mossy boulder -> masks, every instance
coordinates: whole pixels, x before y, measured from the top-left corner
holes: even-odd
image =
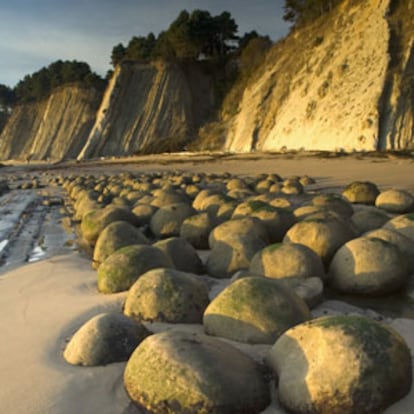
[[[185,219],[197,213],[196,210],[186,203],[177,203],[175,204],[171,204],[160,207],[152,216],[150,220],[150,228],[152,232],[156,237],[163,238],[179,236],[181,226]]]
[[[372,206],[362,206],[363,208],[357,209],[351,218],[351,221],[355,230],[360,234],[364,233],[368,231],[374,230],[382,227],[390,218],[387,213],[382,210]]]
[[[124,313],[140,321],[154,321],[176,323],[201,323],[204,311],[209,303],[208,288],[206,284],[195,275],[178,271],[178,270],[161,268],[151,270],[142,275],[133,285],[128,292],[124,308]]]
[[[393,244],[383,240],[374,238],[361,237],[348,242],[337,251],[329,267],[329,282],[334,289],[344,293],[377,296],[393,293],[403,287],[407,281],[408,277],[407,265],[402,254],[398,248]]]
[[[96,270],[105,259],[117,250],[128,245],[139,244],[149,244],[148,240],[138,228],[127,222],[123,221],[117,221],[111,223],[103,229],[101,233],[100,233],[96,242],[93,254],[93,260],[92,265]]]
[[[126,221],[136,226],[137,222],[136,216],[129,210],[118,206],[109,205],[104,208],[90,211],[83,216],[80,229],[83,239],[92,246],[95,245],[97,239],[102,230],[109,224],[116,221]]]
[[[143,274],[149,270],[160,267],[173,268],[173,264],[167,255],[159,249],[155,247],[147,245],[130,245],[122,248],[116,251],[108,257],[100,266],[98,270],[98,290],[103,293],[113,293],[128,290],[137,279]]]
[[[291,277],[304,278],[316,276],[323,278],[325,272],[321,258],[312,250],[305,245],[293,243],[278,243],[267,246],[263,249],[257,252],[251,261],[249,269],[253,272],[259,274],[272,278],[284,278]]]
[[[202,211],[206,208],[204,206],[204,201],[209,197],[212,195],[217,195],[221,192],[211,188],[206,188],[202,190],[195,196],[195,197],[192,203],[193,208],[197,210],[198,211]]]
[[[125,387],[130,397],[135,403],[151,413],[198,414],[225,414],[260,413],[270,402],[270,398],[268,385],[252,359],[234,347],[215,338],[173,330],[153,335],[142,342],[133,353],[126,366],[124,377]]]
[[[132,353],[141,341],[151,334],[144,326],[130,318],[118,313],[103,313],[92,318],[79,328],[66,346],[63,356],[67,362],[74,365],[93,366],[104,365],[115,362],[127,361]]]
[[[136,216],[138,226],[142,226],[149,225],[152,215],[157,211],[158,207],[149,204],[139,202],[139,203],[135,204],[132,209],[132,213]]]
[[[292,212],[286,209],[273,206],[266,202],[258,200],[253,200],[249,201],[243,202],[236,207],[231,218],[238,218],[246,216],[260,219],[267,231],[270,242],[275,243],[281,241],[288,230],[296,221],[296,219]]]
[[[377,207],[382,209],[391,213],[395,213],[400,214],[409,213],[414,211],[414,196],[407,191],[398,189],[390,189],[380,193],[377,197],[375,203]]]
[[[281,192],[285,194],[292,195],[296,195],[303,194],[304,192],[304,188],[299,179],[299,177],[295,178],[289,178],[283,181]]]
[[[235,234],[232,238],[228,238],[224,241],[216,242],[213,248],[207,258],[206,265],[207,273],[211,276],[217,278],[226,278],[230,277],[236,272],[243,269],[248,269],[251,261],[255,254],[266,246],[266,243],[260,238],[251,237],[244,235],[239,235]]]
[[[328,219],[309,219],[294,224],[288,231],[283,240],[287,242],[302,244],[308,247],[321,257],[322,261],[326,264],[329,263],[336,251],[344,244],[351,239],[355,237],[355,234],[348,224],[344,220]]]
[[[410,275],[414,274],[414,241],[410,239],[402,234],[396,231],[384,228],[380,228],[369,232],[364,234],[364,237],[377,238],[386,241],[395,245],[399,249],[406,259],[408,271]]]
[[[74,220],[82,220],[84,215],[90,211],[102,208],[102,204],[98,200],[98,195],[91,190],[87,191],[86,190],[81,192],[73,205],[74,211]]]
[[[312,205],[323,208],[327,210],[332,211],[336,213],[345,218],[351,217],[354,211],[353,210],[351,203],[339,195],[335,194],[321,194],[312,198]]]
[[[211,214],[207,212],[202,212],[195,215],[189,217],[184,220],[181,226],[180,231],[180,236],[186,239],[194,248],[199,249],[208,249],[208,238],[210,233],[217,224],[217,219]]]
[[[202,262],[195,249],[185,238],[179,237],[171,237],[154,243],[153,246],[158,248],[168,256],[173,264],[175,269],[186,272],[201,274],[204,270]]]
[[[305,302],[290,289],[276,281],[260,277],[246,277],[238,280],[231,284],[216,296],[207,308],[204,314],[203,323],[206,333],[211,335],[218,336],[242,342],[251,343],[273,344],[284,331],[297,324],[310,319],[311,315],[308,307]]]
[[[261,239],[264,243],[269,243],[268,234],[265,226],[258,218],[246,217],[229,220],[215,227],[209,236],[209,244],[210,248],[214,248],[215,244],[219,242],[230,244],[237,239],[238,236],[254,239]]]
[[[375,204],[376,199],[380,192],[378,188],[374,183],[367,181],[356,181],[351,183],[343,190],[342,194],[345,199],[352,203],[366,204],[373,205]]]
[[[278,394],[280,402],[291,412],[300,414],[319,413],[339,413],[343,414],[364,413],[379,413],[389,406],[403,397],[410,391],[412,380],[412,365],[410,351],[403,338],[395,331],[389,327],[365,318],[354,316],[330,316],[313,320],[294,327],[283,334],[274,345],[268,355],[267,362],[278,378]]]
[[[191,202],[189,198],[186,194],[176,191],[169,189],[158,189],[153,191],[153,199],[150,204],[154,206],[160,208],[172,204],[179,204],[183,203],[187,204]]]
[[[406,213],[408,214],[399,215],[393,218],[384,224],[383,228],[393,230],[405,236],[414,241],[414,213]]]

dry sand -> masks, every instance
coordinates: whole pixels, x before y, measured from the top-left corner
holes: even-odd
[[[121,309],[125,294],[107,295],[98,294],[96,290],[96,272],[91,269],[89,260],[80,254],[68,250],[66,254],[23,266],[0,275],[0,412],[26,414],[70,414],[74,413],[129,414],[140,412],[131,407],[122,384],[124,363],[111,364],[105,367],[88,368],[70,366],[64,361],[62,354],[66,341],[83,322],[100,312]],[[370,159],[360,160],[353,158],[327,159],[301,157],[293,159],[251,156],[238,159],[191,160],[187,163],[155,159],[150,164],[147,160],[137,163],[111,163],[111,170],[131,170],[138,171],[172,169],[192,171],[219,172],[227,171],[242,174],[254,174],[262,172],[276,172],[283,176],[308,174],[318,179],[318,186],[338,188],[354,180],[371,180],[383,188],[395,187],[414,190],[414,165],[410,159]],[[414,320],[399,319],[391,323],[406,339],[414,352]],[[388,409],[385,413],[402,414],[414,413],[414,391],[407,397]],[[108,165],[83,165],[74,167],[79,172],[108,171]],[[266,414],[284,413],[276,405],[265,410]],[[264,348],[257,348],[260,355]]]

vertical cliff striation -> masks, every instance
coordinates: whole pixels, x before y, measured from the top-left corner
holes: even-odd
[[[11,114],[0,136],[0,159],[34,159],[39,160],[43,159],[58,160],[65,158],[75,158],[85,143],[94,122],[96,113],[102,94],[93,88],[83,88],[75,84],[57,88],[48,98],[40,102],[28,103],[17,106]]]
[[[102,156],[125,155],[137,153],[144,153],[179,150],[192,138],[196,135],[198,129],[210,116],[216,104],[212,79],[202,68],[202,63],[182,64],[157,61],[150,63],[137,63],[127,62],[117,67],[104,95],[94,126],[84,147],[77,158],[81,159]]]
[[[380,104],[379,149],[397,149],[412,148],[414,139],[414,0],[392,0],[389,7],[388,20],[390,32],[390,38],[388,49],[390,59],[382,97]]]
[[[226,123],[230,124],[225,149],[239,152],[255,150],[279,150],[283,148],[315,150],[347,150],[403,149],[413,145],[413,67],[414,12],[413,0],[344,0],[332,13],[298,29],[294,29],[290,35],[272,48],[259,70],[254,74],[245,90],[237,111]]]

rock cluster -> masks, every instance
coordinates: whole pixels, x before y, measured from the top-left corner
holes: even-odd
[[[99,365],[128,359],[123,382],[134,403],[153,413],[260,413],[270,402],[271,379],[275,381],[280,403],[294,413],[377,413],[407,394],[411,387],[411,361],[409,349],[401,336],[387,325],[363,316],[315,317],[311,310],[329,294],[375,297],[399,293],[406,286],[413,271],[414,233],[413,205],[409,193],[398,190],[380,192],[375,184],[366,182],[350,183],[342,195],[313,192],[307,186],[313,182],[309,177],[295,177],[285,180],[274,174],[240,177],[229,175],[163,173],[133,175],[68,177],[61,181],[72,201],[74,219],[78,219],[80,236],[90,251],[97,274],[97,289],[103,293],[127,292],[122,314],[99,315],[88,322],[73,336],[63,355],[70,364]],[[241,351],[239,346],[268,349],[265,359]],[[168,332],[151,333],[155,323],[170,323]],[[186,324],[194,329],[183,329],[175,324]],[[361,218],[363,212],[373,219]]]

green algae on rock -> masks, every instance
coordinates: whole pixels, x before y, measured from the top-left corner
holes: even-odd
[[[125,387],[132,401],[153,413],[196,414],[259,414],[270,402],[269,388],[256,364],[251,358],[232,346],[217,339],[200,334],[193,334],[173,330],[150,336],[139,345],[132,355],[127,364],[124,375]]]

